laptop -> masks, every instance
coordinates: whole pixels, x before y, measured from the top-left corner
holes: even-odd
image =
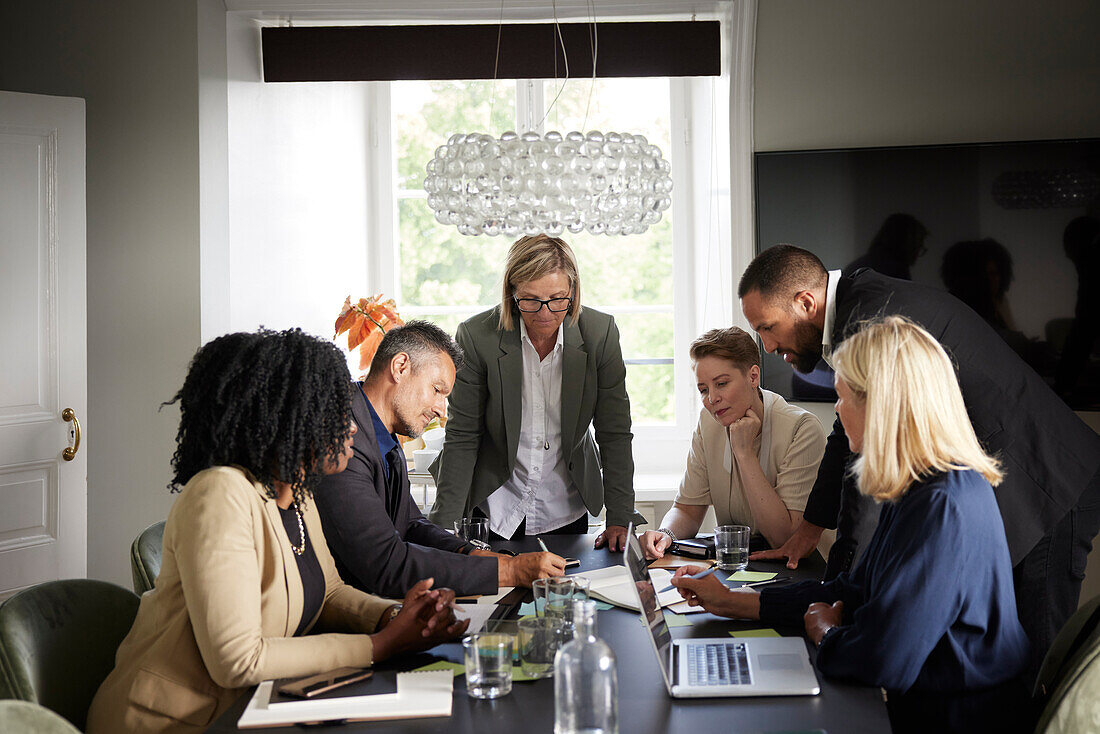
[[[734,638],[691,638],[672,640],[655,592],[643,552],[631,525],[628,529],[625,564],[634,582],[633,586],[638,599],[641,619],[650,639],[669,695],[675,698],[816,695],[820,693],[820,687],[802,639],[793,637],[740,639]]]

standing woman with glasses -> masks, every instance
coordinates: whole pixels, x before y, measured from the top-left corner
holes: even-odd
[[[445,444],[431,471],[437,482],[437,498],[429,518],[447,526],[461,516],[484,514],[495,536],[518,539],[526,535],[585,533],[588,513],[597,515],[606,504],[606,529],[596,538],[596,545],[622,550],[628,523],[645,521],[634,510],[631,419],[618,331],[612,316],[581,306],[581,283],[574,253],[563,240],[545,235],[522,237],[508,249],[501,304],[460,324],[455,337],[466,357],[450,396]]]

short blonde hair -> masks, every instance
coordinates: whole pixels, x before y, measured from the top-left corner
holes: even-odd
[[[570,295],[572,299],[568,312],[571,324],[576,322],[581,312],[581,293],[579,273],[574,253],[568,244],[561,239],[542,234],[521,238],[512,244],[508,252],[503,282],[499,325],[505,332],[515,328],[514,310],[515,306],[513,299],[516,289],[521,285],[541,278],[559,270],[566,275],[570,285]]]
[[[759,348],[753,337],[739,327],[734,326],[726,328],[709,330],[694,340],[690,345],[689,352],[692,362],[696,363],[701,359],[708,356],[715,356],[729,360],[742,372],[746,372],[754,365],[759,367],[761,362]]]
[[[870,321],[840,345],[833,358],[836,374],[866,406],[862,451],[853,468],[860,492],[877,500],[896,501],[905,495],[912,483],[938,472],[973,468],[995,486],[1004,478],[999,462],[982,449],[968,417],[951,359],[940,344],[925,330],[905,317],[892,316]]]

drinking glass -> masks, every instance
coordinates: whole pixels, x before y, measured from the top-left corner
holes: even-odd
[[[565,619],[571,616],[569,613],[574,599],[586,600],[589,595],[589,580],[582,577],[570,577],[568,578],[556,578],[536,579],[532,584],[536,615]]]
[[[486,699],[497,698],[508,694],[512,688],[512,666],[513,636],[496,633],[477,633],[466,637],[463,642],[467,691],[471,697]]]
[[[722,525],[716,527],[714,531],[717,564],[720,569],[734,571],[745,569],[748,564],[750,527],[742,525]]]
[[[472,517],[465,517],[454,521],[454,526],[455,532],[458,537],[468,542],[472,542],[476,545],[481,544],[487,547],[488,535],[488,521],[486,518]]]
[[[548,617],[521,619],[518,623],[518,640],[520,664],[524,674],[531,677],[542,678],[551,676],[553,672],[554,658],[557,651],[564,642],[564,626],[560,619]]]

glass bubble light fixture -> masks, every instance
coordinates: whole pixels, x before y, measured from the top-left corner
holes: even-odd
[[[456,134],[436,149],[433,159],[427,163],[424,184],[428,203],[438,223],[455,225],[463,235],[514,236],[544,234],[556,236],[565,232],[616,235],[640,234],[659,221],[671,204],[671,168],[658,147],[639,134],[594,131],[583,134],[579,132],[516,133],[509,130],[497,138],[482,133]]]

